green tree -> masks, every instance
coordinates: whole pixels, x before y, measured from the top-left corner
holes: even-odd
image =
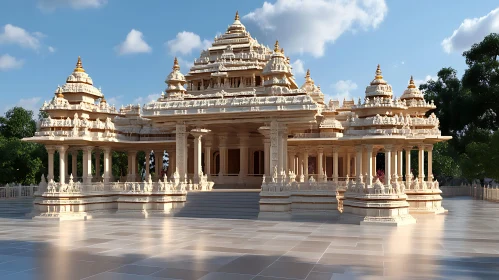
[[[0,117],[0,133],[3,137],[8,138],[14,138],[21,139],[27,137],[31,137],[35,134],[36,130],[36,123],[33,119],[33,112],[25,109],[21,107],[14,107],[6,112],[4,117]]]

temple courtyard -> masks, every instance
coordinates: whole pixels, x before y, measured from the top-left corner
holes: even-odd
[[[466,198],[449,198],[444,201],[444,207],[450,211],[447,215],[416,216],[418,224],[398,227],[352,225],[327,217],[295,216],[293,221],[274,221],[251,219],[175,218],[125,219],[113,216],[84,221],[53,222],[45,220],[28,219],[14,213],[26,212],[28,203],[22,201],[0,200],[0,279],[92,279],[136,279],[140,280],[165,279],[239,280],[304,279],[312,280],[339,279],[499,279],[499,204]]]

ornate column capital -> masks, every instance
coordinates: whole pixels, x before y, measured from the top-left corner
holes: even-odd
[[[98,148],[106,153],[110,153],[112,150],[112,148],[107,146],[102,147]]]
[[[333,153],[338,153],[340,151],[340,147],[338,146],[332,146],[332,149]]]
[[[200,138],[204,135],[208,134],[211,130],[199,128],[195,128],[190,131],[190,134],[194,136],[196,138]]]
[[[393,145],[389,144],[391,145],[384,145],[385,152],[386,151],[391,152],[393,149]]]
[[[369,152],[375,152],[373,151],[374,149],[374,145],[372,144],[365,144],[363,145],[367,151],[367,152],[371,151]]]
[[[63,153],[67,151],[69,147],[70,146],[64,145],[59,145],[55,147],[59,153]]]
[[[317,153],[324,153],[324,147],[322,146],[318,146],[317,149]]]
[[[56,147],[54,146],[45,146],[46,149],[49,154],[54,154],[56,149]]]
[[[355,150],[358,154],[359,153],[363,151],[363,146],[362,146],[358,145],[360,146],[355,146]]]
[[[90,153],[94,150],[94,147],[92,146],[85,146],[81,148],[83,149],[82,150],[87,152],[91,152]]]
[[[412,150],[414,146],[410,145],[406,145],[408,146],[404,146],[403,148],[406,152],[410,151],[408,152],[412,151]]]
[[[428,151],[433,151],[433,146],[434,148],[433,144],[428,144],[430,145],[425,145],[425,150]]]
[[[219,146],[224,147],[227,145],[227,141],[228,137],[227,133],[221,133],[223,134],[219,134],[218,137],[219,142]]]

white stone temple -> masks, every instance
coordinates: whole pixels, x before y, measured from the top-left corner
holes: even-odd
[[[182,74],[176,58],[173,64],[173,70],[166,78],[166,89],[159,99],[144,105],[130,105],[117,109],[107,103],[101,90],[93,86],[93,81],[84,69],[80,58],[65,84],[57,88],[53,99],[40,109],[49,115],[41,121],[35,136],[23,140],[44,144],[48,152],[48,173],[39,186],[33,216],[63,219],[85,219],[103,213],[146,216],[154,214],[170,215],[183,208],[188,191],[210,191],[214,188],[260,188],[260,217],[289,216],[299,213],[319,213],[356,219],[362,224],[402,225],[415,222],[414,213],[443,213],[441,191],[432,174],[432,148],[434,143],[449,140],[450,136],[441,136],[439,121],[434,114],[426,114],[436,106],[426,101],[411,79],[407,89],[397,99],[378,66],[362,100],[326,101],[320,87],[315,84],[308,70],[303,85],[297,86],[289,59],[276,41],[273,51],[251,37],[236,12],[236,18],[224,34],[216,37],[211,47],[203,51],[187,74]],[[128,157],[128,172],[117,177],[112,174],[112,151],[125,152]],[[384,177],[377,177],[376,156],[384,153]],[[137,151],[146,152],[145,171],[139,175]],[[418,150],[418,165],[411,167],[410,150]],[[54,175],[54,153],[58,154],[59,167],[57,179]],[[149,155],[154,152],[155,169],[150,171]],[[77,162],[80,149],[83,153],[83,162]],[[417,176],[412,175],[411,170],[417,170]],[[169,164],[161,163],[168,157]]]

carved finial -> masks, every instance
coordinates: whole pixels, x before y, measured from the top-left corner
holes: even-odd
[[[107,103],[106,99],[105,98],[103,94],[103,98],[102,96],[100,103]]]
[[[179,66],[177,57],[175,57],[174,60],[174,64],[172,69],[175,71],[176,69],[177,71],[180,70],[180,66]]]
[[[236,12],[235,16],[235,20],[240,20],[239,14],[237,10]]]
[[[58,85],[56,92],[57,99],[58,98],[64,98],[64,96],[62,92],[63,92],[61,87],[59,86]]]
[[[284,48],[281,48],[280,52],[283,54],[284,54]]]
[[[413,79],[413,78],[412,74],[410,80],[408,87],[409,88],[416,88],[416,86]]]
[[[274,50],[275,53],[279,53],[280,51],[279,47],[279,43],[277,39],[274,46],[275,47]]]
[[[380,67],[379,63],[377,66],[377,67],[375,79],[381,80],[382,79],[383,79],[382,73]]]
[[[81,58],[82,57],[78,56],[77,64],[76,65],[76,69],[75,67],[74,72],[85,72],[85,71],[82,66],[82,63]]]

